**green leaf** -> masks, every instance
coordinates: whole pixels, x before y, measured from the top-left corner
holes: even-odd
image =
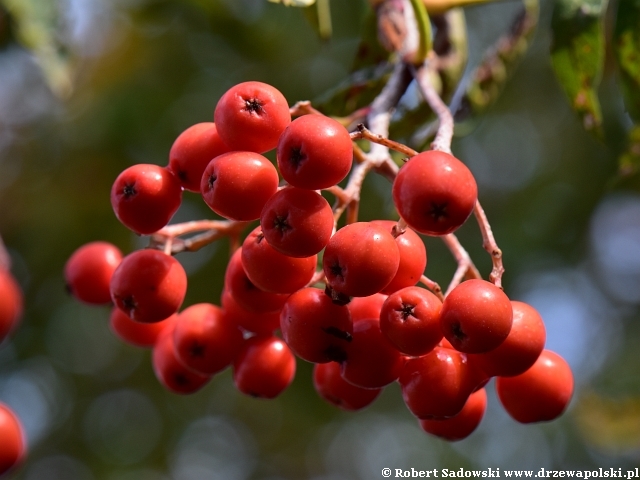
[[[316,4],[315,0],[314,0],[309,7],[302,10],[306,18],[322,40],[329,40],[332,35],[332,25],[329,0],[318,0]]]
[[[625,105],[629,114],[635,122],[640,122],[640,0],[619,1],[613,41],[613,49],[618,63],[620,74],[620,79]]]
[[[597,95],[597,88],[600,81],[605,58],[604,16],[608,0],[557,0],[554,7],[552,23],[553,40],[551,50],[552,65],[562,87],[569,98],[572,107],[581,117],[585,129],[602,137],[602,114]]]

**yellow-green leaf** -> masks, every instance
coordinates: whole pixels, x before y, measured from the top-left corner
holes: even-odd
[[[640,0],[626,0],[619,3],[617,12],[613,43],[613,47],[620,71],[620,84],[622,88],[625,105],[629,114],[635,122],[640,123]]]

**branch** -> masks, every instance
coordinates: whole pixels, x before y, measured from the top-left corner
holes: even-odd
[[[206,246],[223,237],[229,237],[231,241],[232,246],[237,243],[241,233],[250,222],[245,222],[228,220],[224,221],[212,220],[201,220],[169,225],[151,235],[149,247],[163,250],[168,254],[175,254],[186,251],[196,251]],[[196,233],[198,232],[204,232],[187,239],[181,239],[180,236]]]
[[[449,249],[458,263],[458,266],[453,278],[448,287],[445,293],[445,298],[464,278],[471,279],[481,279],[482,277],[472,261],[468,253],[460,243],[456,236],[452,234],[448,234],[441,237],[445,244]]]
[[[505,271],[502,260],[502,252],[495,240],[492,230],[485,213],[478,200],[474,207],[474,214],[480,228],[483,240],[483,247],[492,257],[493,268],[489,278],[497,287],[502,288],[501,280],[504,272]]]

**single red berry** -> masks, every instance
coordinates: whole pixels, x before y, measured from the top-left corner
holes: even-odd
[[[313,190],[328,188],[342,181],[350,171],[353,157],[353,147],[349,133],[344,126],[335,120],[323,115],[315,114],[310,114],[299,117],[292,121],[280,138],[277,151],[278,167],[284,179],[292,186]]]
[[[178,360],[191,370],[204,375],[212,375],[221,371],[230,365],[235,357],[239,353],[244,341],[242,332],[238,326],[224,317],[221,309],[213,304],[202,303],[189,306],[178,315],[178,321],[175,326],[173,336],[174,344]]]
[[[474,432],[480,423],[486,410],[487,400],[487,395],[485,389],[480,389],[470,395],[463,408],[457,415],[449,418],[436,420],[426,419],[419,420],[419,424],[425,432],[449,441],[457,441],[466,438]]]
[[[258,219],[264,206],[271,196],[276,193],[279,181],[277,170],[266,158],[257,153],[242,151],[234,151],[215,157],[205,168],[201,181],[201,193],[206,204],[216,213],[228,219],[243,221],[250,221]]]
[[[124,342],[130,345],[138,347],[149,348],[153,347],[164,330],[168,328],[172,328],[177,319],[177,314],[172,315],[166,319],[155,323],[143,323],[134,321],[125,313],[117,307],[113,307],[110,316],[110,328],[114,334]]]
[[[257,287],[248,277],[244,269],[242,262],[242,248],[239,248],[232,256],[227,266],[224,283],[226,289],[240,307],[252,313],[264,313],[280,311],[289,295],[287,294],[277,294],[264,291]]]
[[[437,347],[424,356],[408,359],[405,364],[399,378],[404,400],[410,411],[420,419],[435,419],[452,417],[461,411],[470,395],[477,385],[474,381],[470,381],[470,371],[468,367],[466,355],[458,351],[446,348]]]
[[[384,336],[381,331],[378,319],[363,319],[353,324],[353,331],[352,340],[346,348],[346,359],[342,364],[341,376],[351,384],[364,388],[380,388],[395,381],[401,373],[405,361],[403,356]]]
[[[262,232],[261,227],[257,227],[245,238],[242,248],[242,264],[248,277],[258,288],[271,293],[290,294],[306,286],[314,275],[317,263],[316,255],[303,258],[290,257],[282,254],[269,245]]]
[[[151,323],[163,320],[177,312],[185,297],[187,286],[187,277],[183,267],[176,259],[158,250],[148,249],[135,251],[124,258],[114,273],[111,280],[111,295],[115,305],[135,321]]]
[[[401,352],[410,356],[421,356],[431,351],[441,340],[443,336],[440,326],[440,311],[443,303],[431,292],[421,287],[412,286],[404,288],[390,295],[384,303],[380,316],[380,328],[385,337]]]
[[[115,215],[121,223],[136,233],[143,235],[151,234],[166,226],[180,205],[182,196],[182,189],[178,180],[167,168],[148,164],[138,164],[126,169],[116,178],[111,191],[111,202]]]
[[[209,376],[202,375],[191,370],[183,365],[178,359],[175,350],[173,339],[173,328],[168,328],[163,331],[153,349],[152,356],[152,362],[155,375],[162,385],[168,390],[174,393],[181,394],[191,394],[201,389],[210,380]]]
[[[64,274],[67,290],[78,300],[91,304],[105,304],[111,302],[110,287],[111,278],[122,259],[122,253],[116,246],[107,242],[98,241],[85,244],[76,250],[65,263]]]
[[[24,432],[20,420],[16,415],[7,405],[0,403],[0,475],[2,475],[18,465],[23,460],[26,455],[26,449],[27,449]]]
[[[253,81],[238,84],[228,90],[219,100],[214,111],[214,120],[217,126],[220,139],[233,150],[239,150],[263,153],[276,147],[281,135],[291,121],[291,117],[287,101],[280,91],[269,84]]]
[[[570,402],[573,392],[574,381],[572,372],[568,364],[560,355],[548,350],[543,350],[533,366],[520,375],[509,377],[498,377],[496,383],[497,394],[502,404],[511,417],[521,423],[533,423],[554,420],[564,412]]]
[[[288,298],[281,312],[280,321],[281,331],[284,339],[295,354],[306,361],[317,363],[325,363],[331,361],[341,361],[345,359],[345,351],[352,338],[353,327],[348,308],[343,305],[336,305],[322,290],[309,287],[297,291]]]
[[[212,159],[231,150],[220,138],[217,132],[216,125],[212,122],[204,122],[193,125],[181,133],[174,142],[169,153],[169,169],[177,178],[184,189],[194,192],[200,192],[202,175],[206,167]]]
[[[395,276],[392,280],[381,292],[388,295],[403,288],[416,285],[426,269],[427,261],[427,255],[425,246],[420,236],[408,227],[404,232],[395,238],[399,251],[400,259],[399,266]],[[382,225],[391,233],[397,222],[386,220],[375,220],[370,223]]]
[[[0,343],[16,328],[22,316],[23,310],[23,296],[21,288],[11,273],[7,270],[0,268]]]
[[[533,365],[543,350],[546,339],[546,333],[544,323],[539,313],[531,306],[523,302],[511,301],[513,313],[513,321],[511,329],[505,340],[496,348],[486,353],[469,355],[469,361],[475,364],[489,376],[514,376],[523,373]]]
[[[410,227],[421,233],[429,235],[443,235],[451,233],[463,224],[473,211],[477,198],[477,185],[471,172],[463,163],[448,153],[432,150],[415,156],[402,166],[394,182],[392,190],[394,203],[400,215]]]
[[[280,327],[280,310],[263,313],[255,313],[242,308],[227,289],[222,292],[221,300],[223,311],[223,315],[227,321],[235,323],[245,331],[260,335],[271,335]]]
[[[233,362],[233,374],[234,382],[239,391],[247,395],[260,398],[274,398],[282,393],[291,383],[295,375],[296,366],[295,357],[285,342],[273,336],[253,337],[246,341],[241,351]]]
[[[363,319],[378,318],[379,320],[382,307],[388,295],[377,293],[373,295],[364,297],[355,297],[346,305],[351,315],[352,321],[355,322]]]
[[[263,233],[268,243],[276,250],[284,255],[295,257],[309,257],[318,253],[326,246],[331,236],[334,224],[333,212],[328,202],[320,195],[314,191],[291,187],[286,187],[275,194],[267,201],[261,213],[260,220]]]
[[[328,402],[344,410],[351,411],[361,410],[369,405],[378,397],[382,390],[382,388],[371,389],[354,386],[343,379],[340,373],[341,369],[340,364],[335,362],[328,362],[330,363],[316,364],[314,367],[313,379],[314,387],[319,396]]]
[[[368,296],[379,292],[389,284],[396,274],[399,263],[399,257],[398,248],[394,238],[384,227],[367,222],[358,222],[345,226],[336,232],[330,240],[325,250],[323,258],[323,267],[327,280],[328,285],[337,292],[349,296]]]
[[[443,303],[440,320],[443,334],[458,351],[469,353],[483,353],[494,349],[506,339],[511,329],[513,313],[511,303],[505,293],[490,282],[478,279],[472,279],[461,283],[448,294]]]

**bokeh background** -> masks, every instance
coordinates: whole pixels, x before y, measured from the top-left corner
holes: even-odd
[[[640,196],[637,190],[615,181],[617,162],[629,124],[620,98],[613,65],[608,61],[600,93],[605,112],[605,142],[585,133],[554,78],[549,61],[551,0],[542,1],[540,24],[534,42],[497,103],[454,141],[453,152],[467,163],[478,179],[481,198],[505,257],[505,289],[511,298],[529,302],[541,312],[548,330],[548,347],[566,357],[575,375],[577,391],[567,413],[554,423],[520,426],[503,412],[490,383],[488,412],[481,426],[470,438],[452,445],[427,436],[404,406],[397,385],[390,385],[370,408],[360,413],[343,413],[320,400],[313,389],[310,365],[299,360],[295,383],[277,400],[263,401],[242,396],[234,388],[229,370],[219,375],[201,391],[185,398],[164,391],[153,375],[148,351],[124,345],[108,330],[109,309],[80,305],[66,294],[61,271],[68,256],[83,243],[100,239],[113,242],[126,253],[147,244],[116,221],[109,202],[110,185],[121,170],[135,163],[167,164],[170,145],[180,132],[194,123],[211,120],[216,101],[227,88],[240,81],[258,80],[274,84],[291,101],[317,98],[348,75],[368,6],[364,0],[332,0],[333,36],[329,42],[321,41],[300,10],[258,0],[6,0],[24,14],[21,31],[4,9],[0,20],[0,232],[13,258],[12,270],[26,294],[26,307],[22,325],[12,338],[0,345],[0,400],[10,405],[24,421],[30,452],[27,461],[7,478],[30,480],[111,480],[290,479],[339,480],[381,478],[380,469],[487,468],[515,469],[615,467],[625,471],[640,465]],[[188,304],[218,301],[229,250],[224,240],[196,253],[178,255],[189,274]],[[466,9],[471,67],[506,28],[520,3],[509,1]],[[372,176],[364,186],[361,219],[394,218],[388,181]],[[429,255],[428,275],[446,286],[456,265],[438,240],[426,238]],[[472,220],[460,230],[460,238],[486,276],[491,268],[476,226]],[[184,202],[173,222],[213,217],[200,197],[185,191]],[[23,34],[40,47],[40,64],[30,50],[13,40]]]

